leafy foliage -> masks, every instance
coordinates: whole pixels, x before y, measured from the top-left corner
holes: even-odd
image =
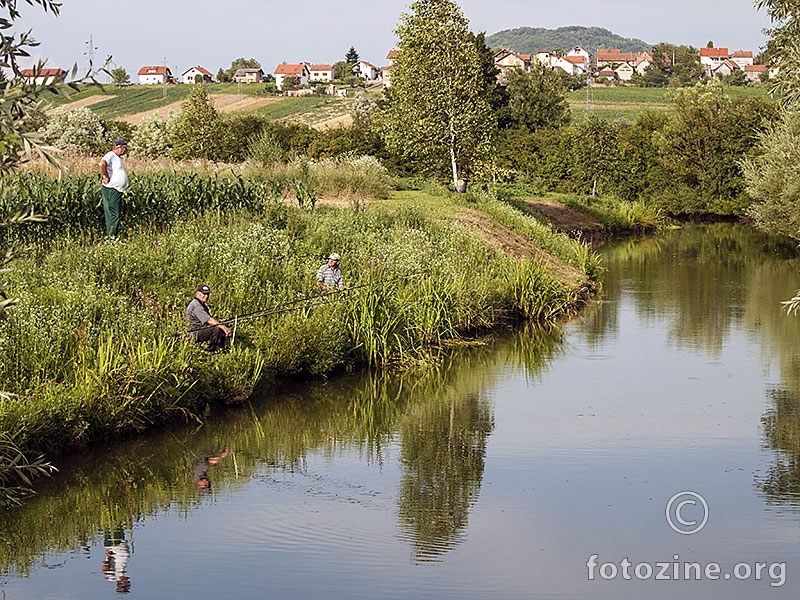
[[[488,155],[492,136],[496,128],[491,108],[483,95],[484,83],[477,48],[460,8],[450,0],[419,0],[410,6],[410,12],[403,14],[396,32],[399,39],[398,54],[393,63],[392,84],[388,91],[385,103],[377,115],[379,131],[389,149],[415,162],[423,172],[445,174],[449,165],[454,186],[463,173],[468,173],[473,162]]]
[[[568,124],[570,119],[570,109],[566,99],[566,91],[557,72],[550,67],[536,61],[531,67],[531,72],[527,73],[519,69],[510,69],[505,78],[505,86],[508,99],[509,115],[511,124],[525,128],[532,132],[547,127],[558,127]]]
[[[119,85],[125,85],[130,83],[130,76],[124,67],[118,67],[111,70],[112,83]]]
[[[169,129],[169,136],[172,149],[170,153],[172,157],[179,160],[183,159],[200,158],[215,160],[223,158],[222,153],[226,132],[222,125],[221,119],[203,85],[193,85],[191,93],[181,106],[181,111],[172,123]]]
[[[760,155],[743,160],[743,167],[747,180],[747,190],[757,202],[748,210],[758,226],[766,230],[783,234],[800,241],[800,116],[794,112],[787,112],[780,122],[770,127],[760,135],[759,142]]]
[[[788,107],[795,109],[800,105],[800,0],[758,0],[754,3],[757,9],[766,9],[767,13],[775,26],[767,32],[772,36],[768,47],[772,58],[779,71],[774,82],[775,89],[779,92]]]
[[[249,68],[260,69],[261,65],[260,62],[253,58],[245,59],[243,56],[232,61],[231,65],[225,72],[224,80],[228,82],[233,81],[233,77],[238,69],[243,68]],[[222,80],[218,79],[218,81],[224,81]]]
[[[632,82],[644,87],[681,87],[693,85],[703,77],[703,70],[700,63],[698,50],[692,46],[676,45],[663,42],[650,49],[654,61],[645,71],[643,75],[634,74]]]
[[[103,124],[94,112],[86,106],[73,109],[62,107],[47,119],[47,124],[39,131],[43,141],[59,149],[77,153],[94,154],[108,145]]]
[[[167,155],[171,147],[170,143],[169,130],[171,122],[175,119],[175,113],[170,113],[166,120],[160,115],[156,113],[152,115],[143,117],[132,136],[133,154],[138,155],[155,158]]]

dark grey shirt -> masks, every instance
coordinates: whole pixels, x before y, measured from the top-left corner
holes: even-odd
[[[211,317],[211,316],[205,304],[195,297],[189,304],[186,309],[186,319],[190,332],[194,332],[204,327]]]

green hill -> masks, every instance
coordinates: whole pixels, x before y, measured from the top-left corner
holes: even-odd
[[[622,37],[604,28],[595,27],[569,26],[554,29],[523,27],[498,32],[486,37],[486,44],[493,49],[508,48],[520,53],[533,54],[541,50],[553,50],[560,49],[566,51],[578,44],[590,52],[600,49],[619,49],[626,52],[648,51],[654,46],[638,39]]]

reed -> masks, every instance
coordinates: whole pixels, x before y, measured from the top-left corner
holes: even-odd
[[[131,200],[143,213],[129,216],[130,231],[124,245],[97,244],[91,232],[91,177],[5,182],[19,197],[53,208],[51,221],[26,239],[31,251],[8,276],[10,290],[20,300],[12,322],[0,323],[0,337],[6,338],[5,356],[0,361],[0,375],[15,396],[0,402],[0,431],[11,432],[18,447],[55,451],[94,439],[127,435],[166,421],[200,419],[208,404],[242,402],[280,377],[312,377],[366,365],[385,367],[439,362],[447,343],[519,319],[551,323],[576,303],[575,293],[553,279],[542,265],[506,256],[460,225],[422,204],[408,203],[399,208],[376,206],[358,210],[318,208],[312,211],[284,204],[276,197],[281,181],[272,171],[261,178],[156,174],[139,180]],[[235,344],[228,353],[212,357],[177,333],[183,329],[183,311],[199,282],[212,286],[212,312],[222,319],[292,302],[296,310],[239,323]],[[321,300],[313,276],[324,257],[333,250],[343,255],[342,268],[350,291]],[[537,226],[488,200],[486,206],[533,236]],[[582,245],[543,233],[579,263]],[[324,187],[309,165],[294,173]]]

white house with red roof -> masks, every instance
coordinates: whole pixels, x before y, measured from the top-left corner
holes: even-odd
[[[20,72],[22,78],[27,84],[44,85],[49,85],[62,82],[66,79],[67,73],[65,70],[58,68],[42,68],[38,69],[35,68],[31,69],[22,69]]]
[[[155,66],[144,66],[139,69],[138,73],[139,85],[151,85],[164,84],[172,80],[172,74],[168,66],[157,65]]]
[[[745,65],[743,71],[744,69],[746,80],[750,83],[756,83],[760,82],[765,73],[767,72],[768,68],[766,65],[754,65]]]
[[[589,62],[588,58],[581,55],[565,55],[565,56],[557,58],[550,63],[553,68],[558,68],[571,75],[579,75],[587,73],[589,70]]]
[[[716,68],[722,63],[729,58],[729,53],[728,48],[700,48],[700,63],[707,75],[711,75]]]
[[[275,79],[275,83],[278,89],[282,89],[282,85],[285,78],[291,76],[296,77],[299,85],[303,85],[308,84],[310,73],[309,67],[307,63],[280,63],[275,69],[273,73]]]
[[[362,60],[352,66],[352,72],[354,76],[360,77],[366,81],[376,81],[380,76],[381,70],[370,62]]]
[[[498,70],[498,78],[504,77],[508,71],[513,68],[517,68],[527,73],[531,71],[531,54],[521,54],[507,48],[502,49],[494,55],[494,62],[495,66]]]
[[[181,82],[188,84],[193,84],[197,82],[197,76],[201,76],[201,83],[214,83],[215,81],[214,76],[206,69],[200,66],[193,66],[181,75]]]
[[[310,82],[329,82],[334,80],[333,72],[333,66],[329,64],[315,64],[307,63],[309,71],[308,80]]]
[[[749,50],[737,50],[731,54],[729,58],[738,65],[740,69],[744,70],[744,66],[750,66],[754,65],[754,61],[753,52]]]

